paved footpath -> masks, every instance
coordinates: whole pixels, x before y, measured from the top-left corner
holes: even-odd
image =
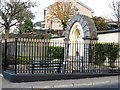
[[[88,87],[88,88],[95,85],[109,85],[113,83],[118,83],[119,81],[118,77],[120,76],[110,76],[108,77],[99,77],[93,78],[79,79],[63,80],[48,81],[44,81],[28,82],[16,83],[10,82],[1,77],[0,78],[1,82],[0,80],[0,84],[2,84],[2,87],[0,88],[72,88],[77,87],[81,88]],[[119,88],[116,86],[114,87],[110,87],[113,88]]]

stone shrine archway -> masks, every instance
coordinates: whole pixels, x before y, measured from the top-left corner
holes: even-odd
[[[96,41],[98,39],[97,36],[97,31],[95,25],[93,21],[90,17],[83,15],[78,14],[74,16],[73,17],[69,22],[68,22],[65,35],[65,42],[78,42],[78,49],[80,53],[81,56],[88,57],[89,57],[89,49],[89,44],[86,45],[88,46],[86,46],[83,44],[81,47],[79,43],[86,43],[90,43],[92,41]],[[76,50],[73,48],[75,47],[69,44],[66,44],[65,49],[65,54],[66,56],[70,55],[69,56],[73,55],[74,57]],[[85,62],[86,60],[88,63],[88,58],[86,58]],[[85,54],[84,56],[84,52],[87,53],[88,53],[88,54]],[[83,49],[82,51],[80,50]]]
[[[84,15],[80,15],[78,14],[74,16],[73,17],[69,22],[68,22],[65,35],[65,41],[71,42],[75,42],[88,43],[92,40],[92,41],[96,41],[98,39],[97,36],[97,31],[95,25],[93,21],[90,17]],[[65,55],[71,55],[70,52],[71,52],[70,47],[72,47],[67,45],[66,48],[66,50],[67,54]],[[73,47],[72,49],[72,51],[73,49],[72,54],[75,55],[75,51]],[[83,56],[82,52],[83,54],[85,52],[85,49],[84,52],[83,51],[81,52],[80,52],[82,56]],[[83,46],[82,46],[83,48],[85,47]]]

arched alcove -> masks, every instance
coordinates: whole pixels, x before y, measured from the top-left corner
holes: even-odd
[[[82,26],[77,22],[75,22],[72,27],[70,33],[69,38],[70,42],[69,49],[69,56],[75,56],[75,52],[77,51],[81,54],[79,55],[82,56],[84,55],[83,51],[84,45],[83,47],[84,39],[83,41],[84,34],[83,33]]]
[[[83,36],[83,31],[81,25],[77,22],[75,22],[72,27],[69,35],[69,40],[72,41],[78,41],[78,38],[82,37],[80,38],[83,39],[84,35]]]

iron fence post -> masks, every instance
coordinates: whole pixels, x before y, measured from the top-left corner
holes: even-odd
[[[5,39],[5,56],[4,67],[4,71],[6,71],[7,65],[7,39]]]
[[[0,40],[0,74],[2,74],[2,40]]]
[[[17,37],[15,40],[15,74],[17,74]]]
[[[34,64],[32,64],[32,74],[34,74]]]
[[[66,58],[68,54],[67,53],[67,47],[68,41],[65,37],[64,42],[65,45],[64,50],[64,59],[63,66],[62,73],[66,73]]]

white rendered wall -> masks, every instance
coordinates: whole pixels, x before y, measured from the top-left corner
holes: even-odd
[[[120,42],[120,40],[119,40],[118,39],[118,38],[120,34],[120,33],[116,32],[118,33],[112,33],[102,34],[98,34],[98,42],[103,42],[114,43],[112,42],[117,43],[118,41]]]

